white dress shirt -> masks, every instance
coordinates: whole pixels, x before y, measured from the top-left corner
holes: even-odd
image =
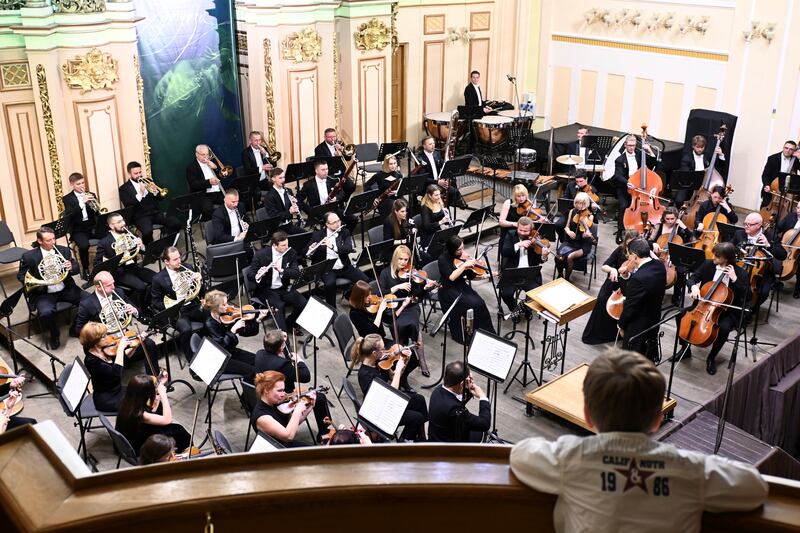
[[[238,214],[237,209],[229,209],[226,207],[228,214],[230,222],[230,232],[231,236],[235,238],[241,233],[242,229],[239,222],[239,218]]]
[[[693,153],[694,165],[694,170],[697,171],[704,171],[705,169],[705,164],[703,154],[699,154]]]
[[[471,83],[478,97],[478,101],[479,105],[483,105],[483,100],[481,90],[479,85],[472,83]]]
[[[526,268],[529,266],[527,249],[521,246],[521,241],[514,245],[514,249],[518,252],[519,256],[519,261],[517,267],[520,268]]]
[[[205,180],[208,181],[212,179],[216,179],[217,177],[213,170],[206,164],[198,161],[199,164],[204,176]],[[218,184],[216,185],[209,185],[207,189],[206,188],[206,193],[220,192],[220,188]]]
[[[629,175],[638,170],[639,169],[638,164],[637,154],[630,154],[626,151],[625,153],[628,165],[628,169]]]
[[[336,261],[333,266],[333,270],[339,270],[343,268],[343,264],[338,254],[338,245],[336,241],[336,237],[330,229],[326,229],[327,232],[326,237],[328,238],[329,244],[326,248],[326,260],[335,259]]]
[[[56,293],[64,289],[65,285],[63,281],[56,284],[47,286],[46,288],[48,294]],[[57,255],[55,247],[49,251],[40,248],[42,255],[43,260],[45,256],[53,255]]]
[[[271,274],[272,274],[271,283],[271,289],[279,289],[283,287],[282,278],[282,272],[279,272],[277,268],[273,268]],[[277,252],[273,246],[272,253],[273,263],[280,265],[282,264],[282,257],[289,251],[282,253]]]
[[[266,179],[266,172],[263,168],[264,163],[261,154],[260,150],[251,146],[251,150],[253,151],[256,163],[258,168],[259,168],[259,172],[260,180]]]
[[[724,268],[720,266],[716,266],[715,268],[715,272],[714,277],[712,281],[716,281],[720,278],[721,278],[723,274],[725,274]],[[730,282],[729,278],[725,277],[722,282],[727,286]]]
[[[88,215],[86,205],[86,193],[81,193],[75,192],[75,195],[78,201],[79,205],[82,215],[82,221],[88,221]]]
[[[795,158],[794,156],[787,158],[781,154],[781,172],[786,173],[790,172],[794,162]]]
[[[320,199],[320,205],[325,204],[329,194],[327,186],[327,179],[321,179],[315,176],[315,181]]]
[[[439,172],[435,160],[433,152],[422,151],[423,153],[429,161],[430,166],[432,170],[432,174],[435,181],[438,181],[439,177]]]
[[[336,156],[336,148],[335,144],[330,144],[326,142],[325,144],[329,151],[331,156]]]
[[[130,180],[136,192],[136,198],[138,202],[141,202],[143,199],[149,192],[145,186],[141,182]]]

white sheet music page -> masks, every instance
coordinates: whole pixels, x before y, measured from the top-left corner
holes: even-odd
[[[205,384],[210,385],[224,363],[226,354],[220,350],[210,342],[203,342],[196,356],[193,360],[190,366],[191,370],[200,377]]]
[[[536,298],[537,300],[545,302],[560,314],[573,307],[583,302],[587,299],[587,295],[579,289],[568,283],[560,283],[544,289],[537,293]]]
[[[318,300],[312,296],[308,301],[306,306],[301,313],[296,322],[302,328],[318,339],[324,334],[326,328],[330,321],[332,315],[332,311]]]
[[[408,403],[408,400],[392,391],[375,380],[368,390],[358,414],[362,418],[388,434],[393,434],[397,428]]]
[[[260,435],[257,435],[251,447],[247,452],[250,453],[269,452],[279,450],[275,445]]]
[[[499,381],[504,381],[510,370],[517,350],[516,346],[499,341],[479,330],[477,330],[473,339],[468,356],[469,365],[477,370],[496,378]]]
[[[70,408],[73,412],[79,404],[89,382],[89,376],[84,372],[83,368],[76,362],[74,364],[63,389],[62,393]]]

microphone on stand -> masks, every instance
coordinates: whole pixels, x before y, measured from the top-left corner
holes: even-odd
[[[465,317],[465,343],[467,338],[471,337],[474,331],[474,310],[471,308],[467,309]]]
[[[516,78],[512,75],[511,74],[507,74],[506,76],[509,82],[515,83],[516,82]]]

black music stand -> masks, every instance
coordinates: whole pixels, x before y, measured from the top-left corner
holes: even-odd
[[[530,326],[533,315],[532,311],[526,304],[526,300],[521,300],[516,309],[512,310],[510,314],[502,318],[513,318],[523,315],[526,320],[526,331],[515,329],[502,336],[508,340],[512,339],[518,334],[522,334],[525,339],[524,357],[503,392],[506,393],[515,380],[522,385],[523,389],[535,381],[537,385],[541,385],[529,360],[529,346],[536,343],[530,335]],[[521,286],[534,282],[541,271],[542,264],[530,267],[522,268],[507,268],[502,270],[502,284]],[[521,369],[524,372],[521,380],[517,377]],[[531,380],[526,379],[529,370],[531,374]],[[498,333],[500,323],[498,319]]]
[[[308,162],[294,163],[287,165],[285,172],[285,184],[293,183],[314,175],[314,168],[313,161]]]
[[[589,153],[593,153],[593,157],[591,159],[593,165],[601,164],[612,149],[614,144],[614,137],[603,135],[588,135],[583,137],[582,142],[582,146],[586,148],[586,163],[588,163],[590,159]],[[596,174],[594,171],[592,174]]]
[[[305,257],[303,253],[310,243],[313,232],[306,232],[302,233],[294,234],[288,236],[289,247],[295,249],[298,254],[298,259],[302,261]]]
[[[181,220],[187,222],[184,226],[186,253],[191,249],[189,240],[194,238],[189,226],[199,223],[202,218],[202,205],[206,193],[202,191],[192,193],[174,198],[170,201],[167,212],[169,214],[175,214],[179,216]]]
[[[313,360],[314,372],[313,387],[316,388],[317,384],[317,341],[319,338],[326,337],[330,340],[326,333],[337,314],[336,308],[329,305],[315,296],[310,296],[305,307],[297,318],[297,325],[307,331],[312,338],[313,348]],[[304,350],[308,343],[304,342]],[[298,382],[297,387],[301,386]]]
[[[432,174],[429,172],[420,172],[420,173],[407,176],[408,177],[403,178],[398,188],[397,196],[398,198],[409,195],[410,199],[416,200],[416,196],[419,195],[424,194],[424,189],[428,179]]]
[[[291,284],[291,290],[296,290],[298,287],[315,282],[319,282],[323,273],[329,268],[332,268],[336,261],[335,259],[327,259],[314,264],[300,270],[300,276]]]
[[[697,190],[701,187],[705,175],[705,171],[689,171],[677,170],[672,172],[669,181],[669,187],[671,191],[682,190]]]
[[[160,239],[152,241],[145,246],[145,250],[142,265],[143,266],[150,264],[156,261],[160,261],[160,257],[165,249],[171,246],[175,246],[179,237],[179,233],[177,232],[158,238]]]
[[[574,206],[574,200],[572,199],[558,198],[557,203],[558,207],[557,208],[558,212],[562,214],[566,218],[569,212]]]
[[[317,206],[310,206],[307,212],[309,222],[314,223],[322,222],[322,218],[325,213],[333,211],[333,212],[337,212],[341,211],[342,200],[336,200],[331,202],[322,204]],[[342,221],[343,225],[344,221]]]
[[[479,328],[473,335],[468,348],[466,359],[470,369],[487,378],[487,389],[486,393],[492,405],[492,427],[486,433],[487,441],[502,444],[511,444],[499,437],[496,425],[497,415],[497,391],[500,384],[506,381],[518,349],[518,345],[494,334]]]
[[[219,379],[223,376],[225,368],[231,357],[230,353],[209,337],[203,337],[201,344],[196,353],[194,353],[192,359],[189,364],[189,370],[207,385],[205,395],[207,399],[208,413],[207,411],[206,420],[208,424],[207,429],[210,432],[212,428],[212,408],[216,397],[219,384]]]
[[[104,271],[109,272],[113,276],[115,276],[121,260],[124,254],[119,254],[98,264],[93,268],[87,282],[83,287],[86,288],[92,285],[95,277],[99,272]]]
[[[408,142],[391,142],[389,143],[381,143],[376,160],[377,161],[382,163],[387,155],[391,155],[401,156],[397,152],[404,151],[408,146]]]
[[[485,220],[488,216],[493,215],[493,204],[476,210],[470,213],[468,217],[461,227],[461,230],[471,229],[472,227],[481,225]]]
[[[720,235],[720,242],[733,242],[733,241],[738,230],[744,229],[738,226],[718,221],[716,224],[716,228]]]
[[[356,267],[368,265],[372,263],[376,268],[379,265],[390,262],[395,247],[393,238],[375,244],[371,244],[364,248],[355,263]]]
[[[181,300],[174,305],[167,307],[162,311],[153,315],[148,326],[148,330],[161,334],[162,340],[162,346],[167,346],[167,333],[170,326],[175,327],[181,310],[185,302]],[[168,392],[174,390],[173,384],[180,383],[188,387],[193,395],[196,389],[187,381],[182,379],[172,379],[173,377],[169,356],[169,352],[165,353],[166,369],[170,378],[166,385]],[[179,354],[179,364],[183,367]],[[176,342],[176,349],[180,349]]]
[[[360,222],[360,229],[362,248],[364,245],[364,236],[365,232],[364,215],[368,210],[374,210],[373,204],[382,193],[380,189],[373,189],[351,196],[344,210],[344,216],[357,216]]]
[[[312,170],[309,176],[309,179],[315,175],[313,168],[314,160],[323,159],[328,165],[328,177],[338,180],[346,169],[343,160],[343,156],[329,156],[327,157],[319,158],[315,157],[311,159]]]
[[[439,322],[430,333],[431,337],[435,337],[438,332],[443,328],[444,330],[444,335],[442,345],[442,353],[441,372],[439,377],[434,383],[422,385],[422,389],[429,389],[433,388],[442,382],[445,370],[446,362],[448,331],[449,324],[448,323],[449,316],[460,300],[463,294],[459,294],[450,306],[443,314]]]
[[[250,200],[250,211],[254,213],[256,208],[255,198],[258,197],[260,200],[260,190],[259,185],[260,177],[260,173],[256,173],[235,178],[230,186],[237,190],[242,198]]]
[[[448,239],[453,236],[457,236],[461,228],[461,225],[457,225],[452,227],[438,230],[434,235],[426,251],[431,257],[436,257],[442,253],[445,248],[445,244]]]
[[[282,219],[278,216],[250,223],[244,239],[245,249],[255,241],[259,241],[263,244],[264,240],[268,239],[278,228]]]

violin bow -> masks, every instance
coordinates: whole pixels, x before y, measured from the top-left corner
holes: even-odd
[[[356,425],[353,421],[343,403],[341,399],[340,395],[336,395],[337,400],[345,415],[355,432]],[[326,374],[325,378],[328,380],[331,386],[331,391],[335,391],[336,389],[329,375]]]
[[[295,383],[298,394],[300,391],[300,385],[299,366],[299,362],[292,360],[295,372]],[[292,345],[293,343],[292,349],[295,351],[291,352],[297,354],[296,347],[296,335],[294,331],[292,331]]]

